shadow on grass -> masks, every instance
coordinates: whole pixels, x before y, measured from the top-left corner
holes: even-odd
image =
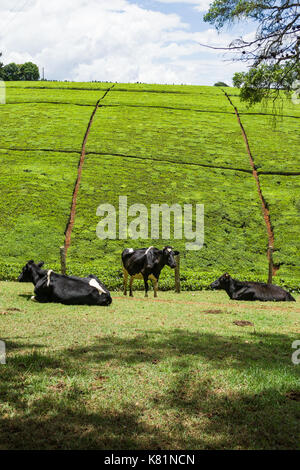
[[[82,362],[93,362],[97,363],[112,360],[130,365],[181,357],[188,355],[202,358],[219,368],[227,368],[226,360],[230,359],[232,368],[243,369],[255,364],[259,368],[268,370],[285,366],[291,366],[292,342],[299,337],[295,334],[291,336],[280,334],[256,333],[250,333],[251,341],[245,341],[244,337],[234,336],[225,336],[209,333],[200,333],[182,329],[160,330],[151,330],[128,339],[114,335],[109,335],[99,338],[94,344],[82,347],[72,346],[65,351],[66,356],[73,359],[78,359]]]
[[[299,369],[291,364],[291,343],[296,338],[280,334],[252,334],[253,339],[249,344],[241,337],[227,337],[211,334],[199,334],[177,329],[173,330],[152,330],[129,339],[113,335],[100,337],[94,344],[84,347],[72,346],[52,356],[43,353],[40,345],[13,345],[16,354],[11,357],[6,366],[0,366],[0,429],[0,449],[218,449],[229,448],[299,449],[300,419],[299,403],[287,398],[288,382],[285,387],[266,384],[259,393],[245,392],[236,384],[229,388],[230,392],[218,388],[213,372],[202,376],[201,370],[192,370],[191,362],[198,357],[218,371],[230,369],[251,378],[251,366],[264,373],[283,374],[288,370],[288,376],[299,380]],[[121,367],[132,373],[136,365],[146,365],[146,374],[167,360],[171,371],[165,387],[149,396],[143,404],[137,403],[135,398],[120,401],[118,406],[108,406],[106,401],[101,402],[101,386],[96,406],[93,401],[89,385],[90,369],[107,362],[113,362],[115,368]],[[30,353],[25,352],[22,347],[35,349]],[[154,369],[153,373],[159,378],[160,372]]]
[[[27,300],[31,300],[31,299],[33,295],[33,293],[31,294],[18,294],[18,296],[26,299]]]

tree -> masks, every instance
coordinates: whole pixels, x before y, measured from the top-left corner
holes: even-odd
[[[3,76],[4,80],[9,81],[15,81],[20,80],[20,73],[18,65],[14,63],[10,63],[10,64],[4,66],[3,69]]]
[[[205,21],[215,25],[218,31],[226,25],[231,25],[236,22],[249,19],[258,23],[256,34],[252,40],[246,40],[242,38],[236,39],[227,47],[221,49],[236,53],[236,60],[250,64],[250,71],[245,75],[236,77],[235,84],[240,83],[243,91],[245,82],[247,86],[247,93],[244,93],[244,98],[250,103],[258,102],[263,99],[271,96],[276,99],[281,89],[292,90],[291,78],[299,78],[300,46],[300,5],[298,0],[214,0],[204,18]]]
[[[19,67],[20,73],[20,80],[30,81],[39,80],[40,76],[38,66],[31,62],[27,62],[23,64]]]
[[[292,68],[288,62],[283,65],[278,64],[272,65],[262,65],[259,67],[253,67],[247,72],[235,73],[233,77],[233,85],[236,87],[241,89],[240,96],[243,101],[247,101],[250,105],[260,101],[273,95],[276,98],[279,94],[281,90],[293,90],[293,85],[300,76],[300,64],[299,64]]]
[[[3,68],[3,64],[4,63],[0,62],[0,80],[3,80],[4,79]],[[2,53],[0,53],[0,58],[2,55]]]

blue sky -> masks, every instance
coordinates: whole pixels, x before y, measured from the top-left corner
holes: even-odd
[[[244,64],[231,62],[224,54],[202,47],[199,43],[209,44],[217,47],[225,46],[236,37],[254,34],[255,25],[244,23],[234,28],[226,29],[219,35],[214,27],[204,22],[203,17],[209,5],[209,0],[63,0],[52,0],[48,3],[44,0],[0,0],[0,49],[3,53],[4,64],[13,61],[19,63],[30,60],[45,68],[46,78],[52,79],[84,81],[93,80],[127,82],[166,83],[179,83],[209,85],[221,80],[230,84],[234,72],[247,69]]]

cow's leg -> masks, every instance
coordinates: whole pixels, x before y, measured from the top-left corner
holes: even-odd
[[[154,297],[157,297],[158,287],[158,281],[159,280],[155,279],[154,284]]]
[[[158,285],[158,279],[153,275],[149,276],[150,280],[151,279],[153,287],[154,293],[154,297],[157,297]]]
[[[232,300],[239,300],[250,301],[255,300],[253,291],[248,291],[248,290],[244,288],[232,294]]]
[[[126,297],[127,293],[127,287],[128,277],[128,273],[126,269],[124,267],[123,270],[123,293]]]
[[[143,275],[144,280],[145,292],[145,297],[148,297],[148,292],[149,288],[148,283],[148,275]]]
[[[130,279],[129,287],[130,293],[129,295],[132,297],[133,297],[132,286],[134,278],[134,276],[131,276]]]

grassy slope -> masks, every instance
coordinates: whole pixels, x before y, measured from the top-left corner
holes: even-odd
[[[262,175],[260,177],[262,190],[265,197],[268,202],[271,216],[271,221],[275,236],[275,243],[274,262],[280,264],[280,268],[275,279],[280,279],[284,280],[286,285],[293,285],[296,287],[300,282],[300,240],[299,236],[300,232],[300,176]]]
[[[116,84],[106,97],[96,115],[87,146],[87,151],[107,154],[96,156],[88,155],[78,205],[79,217],[75,223],[74,245],[71,249],[71,269],[78,269],[91,261],[100,272],[112,266],[115,280],[119,270],[119,250],[122,244],[112,243],[113,253],[100,267],[99,240],[95,238],[90,242],[95,233],[95,207],[116,195],[120,188],[120,194],[126,194],[126,184],[133,203],[135,194],[148,205],[153,195],[133,179],[135,159],[112,158],[108,155],[116,153],[140,157],[148,162],[138,164],[139,176],[162,202],[174,201],[174,187],[180,201],[206,203],[206,234],[209,245],[197,255],[188,253],[183,259],[183,268],[190,271],[182,274],[187,287],[198,287],[201,276],[205,286],[213,273],[229,269],[242,276],[259,275],[262,281],[266,276],[264,250],[266,239],[255,187],[245,173],[206,169],[181,164],[186,163],[250,170],[248,158],[232,108],[220,89],[211,87],[174,86],[135,84]],[[8,106],[1,106],[0,148],[36,149],[45,148],[79,152],[86,127],[94,104],[112,84],[107,83],[25,82],[9,82],[7,89]],[[247,114],[265,111],[260,107],[247,109],[237,96],[230,96],[241,112],[255,159],[260,169],[275,170],[286,168],[295,172],[299,149],[297,119],[284,118],[275,131],[268,117]],[[284,206],[290,208],[287,218],[276,209],[271,216],[280,248],[276,261],[286,263],[279,268],[282,275],[276,282],[296,287],[300,280],[295,269],[291,275],[288,265],[297,264],[299,253],[294,234],[298,231],[297,196],[285,190]],[[75,180],[73,162],[71,171],[64,165],[67,191],[63,192],[63,185],[52,197],[63,201],[62,215],[66,213],[67,205]],[[14,232],[13,214],[9,215],[11,231],[3,233],[2,260],[14,254],[17,237]],[[280,186],[271,177],[264,182],[267,191],[276,202],[281,196]],[[16,183],[27,196],[31,186],[25,171],[20,169]],[[91,162],[95,163],[95,175],[100,175],[102,159],[106,162],[105,172],[111,181],[111,187],[94,177]],[[169,166],[174,181],[172,186],[166,176],[164,188],[158,181],[166,166],[163,160],[175,163]],[[49,200],[42,186],[34,194],[41,207],[47,207]],[[282,114],[298,116],[298,108],[286,99]],[[51,243],[62,238],[63,232],[59,237],[56,227],[53,241],[45,227],[40,234],[40,240],[45,232]],[[6,198],[4,216],[10,206],[14,206],[14,194],[9,191],[10,197]],[[30,232],[30,219],[23,215],[22,230]],[[45,226],[57,226],[49,213],[45,212]],[[23,212],[32,213],[28,198],[22,202]],[[183,185],[191,192],[191,196],[178,193]],[[55,245],[47,262],[54,263]],[[48,154],[41,175],[48,172]],[[25,152],[26,162],[30,162],[34,154]],[[144,169],[149,166],[156,169],[155,176]],[[23,254],[26,259],[31,243],[21,245],[27,247]],[[94,189],[100,200],[96,200],[87,185]],[[35,243],[32,256],[41,254]],[[226,89],[232,95],[236,95],[236,89]],[[284,246],[285,235],[289,242],[289,248]],[[114,173],[120,176],[119,182],[113,178]],[[250,201],[251,209],[247,215],[247,205]],[[75,155],[70,154],[70,161],[75,161]],[[62,218],[58,225],[65,228]],[[36,169],[37,162],[35,156],[33,165]],[[58,155],[53,153],[52,163]],[[129,176],[126,167],[132,168]],[[173,278],[170,271],[166,278]],[[148,239],[142,246],[150,244]],[[226,230],[221,230],[220,222]],[[87,200],[82,202],[81,195]]]
[[[220,107],[227,108],[226,99],[220,94],[206,104],[206,100],[202,98],[202,94],[193,95],[195,106],[210,112],[201,113],[194,111],[186,111],[181,109],[155,108],[161,101],[156,95],[153,100],[153,93],[141,93],[123,92],[121,102],[122,106],[109,106],[116,103],[119,93],[112,90],[100,104],[105,105],[99,109],[95,117],[87,145],[87,152],[100,152],[110,154],[122,154],[158,160],[192,163],[197,163],[207,165],[249,169],[249,162],[236,120],[235,115],[228,113],[210,113],[221,103]],[[185,94],[179,95],[170,93],[167,100],[170,107],[190,107],[191,95]],[[133,104],[136,94],[139,98],[140,107],[131,107],[131,95],[133,95]],[[165,107],[166,105],[166,95],[162,94]],[[211,110],[209,103],[214,100],[214,105]]]
[[[299,337],[299,308],[297,304],[239,303],[230,301],[223,292],[182,293],[179,297],[172,293],[160,293],[158,301],[144,300],[138,292],[136,300],[115,297],[112,305],[108,308],[34,304],[26,299],[32,294],[32,285],[8,283],[0,283],[0,323],[1,339],[7,343],[7,366],[0,365],[0,449],[257,449],[299,449],[300,415],[299,403],[291,398],[299,391],[299,367],[291,363],[292,342]],[[251,321],[255,326],[239,327],[232,323],[237,320]],[[21,311],[13,311],[8,309],[17,308]]]
[[[0,150],[1,166],[1,193],[6,196],[2,200],[0,216],[0,267],[1,277],[13,279],[17,276],[25,262],[32,258],[39,260],[43,259],[52,266],[58,267],[59,248],[64,242],[64,233],[69,215],[74,183],[77,175],[78,154],[68,153],[67,154],[50,152],[15,152]]]
[[[91,113],[91,109],[89,106],[85,107],[70,105],[40,104],[22,103],[20,104],[9,104],[1,107],[1,121],[0,136],[1,148],[30,149],[45,149],[67,151],[81,151],[82,142]]]
[[[300,172],[300,146],[299,129],[300,107],[293,104],[291,100],[283,96],[282,101],[279,105],[278,111],[285,117],[279,117],[275,123],[270,116],[254,115],[255,112],[272,112],[271,106],[256,105],[250,109],[235,96],[232,101],[241,113],[241,119],[248,137],[251,150],[257,169],[261,173],[259,177],[261,185],[262,192],[270,210],[270,216],[275,238],[274,262],[281,266],[273,282],[296,287],[300,284],[300,244],[299,240],[300,226],[300,176],[264,175],[263,172],[276,172],[280,173],[291,172]],[[250,114],[243,116],[243,111]]]
[[[254,179],[246,173],[156,162],[105,155],[87,155],[78,198],[77,212],[68,259],[71,272],[85,272],[93,270],[112,288],[119,287],[121,282],[120,271],[120,254],[126,246],[142,247],[151,245],[162,246],[169,243],[181,251],[181,274],[184,288],[196,289],[209,283],[222,271],[228,270],[237,275],[255,278],[263,278],[267,268],[266,250],[267,244],[267,237],[256,190]],[[128,196],[128,207],[137,202],[145,205],[150,216],[151,204],[156,203],[201,204],[205,204],[205,246],[199,251],[186,251],[185,246],[186,240],[101,240],[96,237],[96,228],[101,218],[95,214],[99,204],[108,203],[118,208],[119,203],[118,196]],[[173,273],[167,268],[164,272],[161,288],[171,288],[174,284]],[[128,222],[134,219],[129,217]]]

